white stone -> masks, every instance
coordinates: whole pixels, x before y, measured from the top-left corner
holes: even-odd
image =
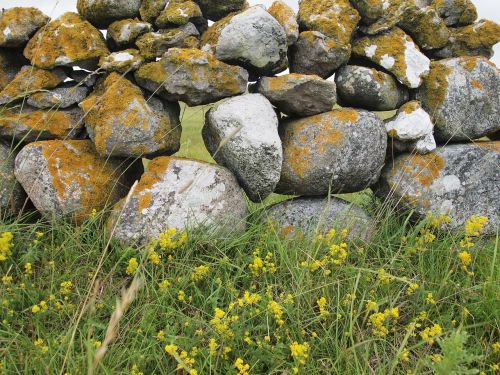
[[[430,69],[430,59],[420,52],[412,41],[406,40],[405,45],[405,51],[406,77],[409,83],[411,88],[417,88],[422,84],[422,79],[425,75],[429,73]]]
[[[388,133],[394,133],[394,138],[401,140],[418,140],[425,137],[433,132],[434,126],[430,117],[421,107],[410,113],[408,113],[403,111],[397,114],[394,120],[386,122],[386,129]]]

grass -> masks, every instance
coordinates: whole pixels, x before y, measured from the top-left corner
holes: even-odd
[[[367,192],[347,197],[362,204],[378,218],[378,228],[373,240],[366,244],[345,244],[341,232],[330,238],[284,237],[262,219],[262,206],[252,204],[248,230],[243,234],[222,239],[212,237],[210,232],[188,233],[185,242],[179,233],[166,234],[163,242],[144,248],[132,248],[115,243],[104,231],[104,213],[98,213],[78,228],[64,222],[50,223],[29,218],[0,221],[0,253],[6,259],[0,261],[0,374],[194,374],[331,374],[450,374],[497,373],[500,359],[498,238],[476,236],[473,219],[467,231],[450,232],[441,228],[435,218],[413,224],[407,215],[394,213]],[[199,134],[203,111],[199,108],[185,110],[183,115],[184,133],[180,155],[210,160]],[[464,248],[465,243],[474,244],[468,249]]]

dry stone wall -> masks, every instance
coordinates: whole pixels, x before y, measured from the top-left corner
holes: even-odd
[[[493,47],[500,39],[500,24],[480,19],[471,0],[452,1],[378,0],[300,0],[298,15],[284,1],[276,1],[268,8],[248,5],[245,0],[77,0],[77,12],[70,12],[52,20],[34,7],[3,9],[0,21],[0,211],[16,215],[31,204],[48,219],[68,218],[79,224],[96,210],[111,209],[108,226],[122,242],[146,244],[168,228],[180,230],[209,227],[223,234],[245,231],[248,201],[261,202],[273,193],[297,196],[267,209],[267,214],[284,234],[313,229],[323,232],[337,225],[351,228],[350,239],[368,241],[373,231],[373,221],[365,211],[331,194],[359,192],[367,188],[422,217],[429,212],[449,215],[452,229],[462,225],[471,214],[489,216],[488,232],[494,233],[500,223],[500,72],[490,60]],[[190,106],[211,104],[202,132],[206,147],[218,165],[177,157],[182,132],[179,100]],[[375,111],[398,111],[385,122]],[[151,159],[147,171],[143,169],[142,158]]]

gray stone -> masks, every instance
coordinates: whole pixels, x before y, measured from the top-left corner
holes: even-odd
[[[15,160],[15,176],[21,184],[36,208],[49,219],[69,218],[79,224],[91,215],[93,210],[100,211],[113,204],[126,195],[130,187],[143,170],[142,161],[135,162],[127,160],[102,157],[97,154],[90,140],[78,140],[74,141],[59,140],[51,141],[34,142],[26,146],[20,151]]]
[[[384,72],[371,68],[353,65],[345,65],[338,70],[335,75],[335,81],[337,85],[337,91],[339,99],[339,103],[343,106],[357,107],[369,110],[380,111],[387,111],[396,109],[409,100],[409,90],[398,82],[393,76]]]
[[[142,20],[153,24],[156,19],[160,14],[167,4],[168,0],[142,0],[139,11]]]
[[[190,22],[194,24],[204,17],[199,6],[194,1],[186,0],[170,0],[155,22],[157,27],[164,28],[175,26],[181,26]]]
[[[173,48],[163,55],[160,61],[143,65],[135,74],[135,78],[138,84],[150,91],[170,101],[182,101],[191,106],[212,103],[227,97],[243,94],[247,90],[248,72],[240,67],[226,64],[218,60],[211,54],[195,49],[181,49]]]
[[[309,116],[325,112],[331,111],[337,100],[336,87],[334,81],[327,81],[315,75],[303,75],[294,73],[275,77],[264,77],[260,79],[256,86],[256,91],[263,95],[275,106],[283,113],[293,116]]]
[[[229,99],[209,110],[202,133],[205,144],[209,152],[217,162],[232,171],[251,200],[258,203],[263,200],[273,192],[279,180],[283,158],[283,152],[280,138],[278,132],[278,118],[270,102],[263,96],[259,94],[247,94]]]
[[[416,91],[416,99],[421,101],[423,107],[432,117],[435,128],[435,136],[437,141],[442,142],[468,141],[483,137],[500,129],[500,124],[498,120],[500,116],[500,74],[495,65],[483,57],[461,57],[437,61],[433,61],[430,74],[424,80],[424,84]]]
[[[266,217],[270,219],[277,226],[281,233],[286,234],[304,234],[308,236],[322,234],[327,234],[330,230],[335,229],[338,233],[346,228],[348,232],[346,239],[350,242],[369,242],[373,234],[376,225],[364,210],[342,199],[334,197],[325,198],[315,197],[302,197],[285,201],[274,205],[266,209]]]
[[[289,49],[289,54],[290,72],[294,73],[316,75],[326,79],[335,73],[339,67],[348,62],[351,55],[351,45],[339,43],[335,40],[327,37],[322,33],[315,31],[307,31],[300,33],[298,41]]]
[[[500,141],[500,130],[492,134],[490,134],[489,133],[488,138],[495,141]]]
[[[28,65],[29,63],[24,57],[20,51],[13,49],[0,49],[0,91],[2,91],[14,78],[19,72],[24,65]]]
[[[387,145],[387,135],[383,122],[375,114],[365,111],[345,108],[305,118],[286,121],[280,125],[280,134],[283,145],[283,155],[284,159],[281,176],[276,192],[286,194],[315,196],[328,194],[357,192],[369,187],[377,181],[384,163]]]
[[[31,7],[12,7],[14,8],[5,9],[0,12],[0,47],[7,47],[12,48],[24,46],[37,30],[49,22],[50,18],[39,10]]]
[[[63,109],[79,103],[85,99],[90,89],[84,85],[77,85],[73,82],[66,82],[56,88],[51,90],[38,92],[30,96],[27,101],[30,106],[41,109]]]
[[[99,73],[94,72],[90,72],[83,70],[74,70],[69,73],[69,77],[76,82],[84,85],[87,87],[92,87],[95,85],[96,81],[99,76]]]
[[[10,145],[0,140],[0,212],[3,214],[17,214],[23,207],[26,201],[26,195],[20,184],[17,181],[14,174],[14,162],[17,152],[11,150]]]
[[[141,21],[137,19],[126,19],[113,22],[109,27],[108,26],[106,37],[108,45],[113,49],[116,50],[133,47],[134,43],[138,37],[148,32],[154,31],[150,23]]]
[[[260,6],[254,6],[227,19],[214,23],[202,37],[201,44],[203,50],[212,51],[219,60],[232,64],[237,64],[257,75],[269,75],[278,73],[285,70],[288,66],[287,55],[287,37],[283,28],[278,21]]]
[[[432,5],[443,19],[447,26],[463,26],[472,24],[476,20],[478,15],[475,5],[469,0],[433,0]]]
[[[278,0],[273,2],[271,6],[268,8],[268,12],[280,23],[285,31],[287,38],[287,42],[288,46],[293,45],[298,40],[299,34],[299,27],[296,19],[296,15],[292,8],[283,1]]]
[[[141,55],[138,50],[134,49],[129,49],[121,51],[114,52],[106,56],[102,56],[99,62],[100,68],[106,71],[111,72],[127,73],[132,72],[138,69],[143,63],[144,59]]]
[[[240,11],[246,7],[246,0],[226,0],[222,1],[218,0],[196,0],[200,7],[204,16],[210,20],[217,21],[223,18],[229,14],[235,12]]]
[[[451,219],[450,228],[460,228],[473,215],[485,216],[490,219],[485,229],[486,233],[496,235],[500,222],[500,170],[498,166],[500,162],[500,142],[479,142],[477,143],[451,145],[439,148],[435,152],[425,155],[401,155],[385,167],[379,184],[376,190],[377,194],[384,199],[388,198],[403,208],[413,210],[418,217],[423,218],[430,212],[436,215],[443,214],[448,215]]]
[[[77,5],[78,13],[80,14],[91,23],[98,28],[103,29],[107,28],[112,23],[117,20],[139,17],[139,9],[141,5],[141,0],[78,0]]]
[[[399,26],[407,33],[408,33],[419,47],[425,50],[437,49],[445,46],[449,39],[450,33],[446,25],[437,12],[434,7],[430,6],[422,8],[416,6],[412,6],[405,9],[402,18],[398,23]]]
[[[179,119],[180,109],[177,103],[166,102],[152,96],[146,99],[139,88],[130,81],[116,73],[112,73],[101,83],[87,99],[80,103],[80,107],[85,111],[85,124],[90,137],[94,141],[97,152],[102,155],[139,158],[145,156],[170,155],[178,151],[180,147],[181,127]]]
[[[366,34],[373,35],[390,29],[395,26],[400,19],[407,4],[407,0],[351,0],[352,4],[360,14],[362,23],[360,26],[361,30]]]
[[[224,167],[194,160],[165,157],[160,157],[151,161],[146,172],[135,189],[129,195],[129,199],[122,201],[115,206],[107,227],[113,232],[113,237],[124,243],[133,244],[147,244],[156,239],[169,228],[175,228],[179,234],[185,230],[194,231],[209,228],[214,238],[221,238],[233,233],[238,234],[244,231],[246,226],[247,206],[244,194],[231,172]]]

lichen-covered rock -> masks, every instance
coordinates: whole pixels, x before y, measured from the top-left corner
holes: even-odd
[[[0,11],[0,47],[20,47],[24,46],[36,31],[50,21],[50,18],[38,9],[30,7],[14,7]]]
[[[399,21],[402,14],[407,5],[407,0],[351,0],[352,4],[360,14],[362,23],[360,27],[363,32],[370,35],[376,34],[391,29]]]
[[[135,78],[138,84],[150,91],[155,93],[170,101],[182,101],[191,106],[212,103],[224,98],[241,94],[247,90],[248,73],[243,68],[226,64],[218,60],[211,54],[195,49],[182,49],[172,48],[159,61],[143,65],[140,69],[135,72]]]
[[[144,98],[140,89],[128,80],[115,73],[111,73],[94,91],[87,99],[80,103],[80,107],[86,112],[85,122],[90,138],[94,141],[97,152],[102,155],[129,157],[136,157],[171,154],[177,152],[180,147],[181,127],[179,119],[180,110],[177,103],[168,103],[154,97]]]
[[[209,110],[202,133],[205,144],[208,150],[217,162],[232,171],[251,200],[258,203],[263,200],[273,192],[279,180],[283,158],[283,154],[281,142],[278,132],[278,118],[269,101],[263,96],[259,94],[247,94],[229,99]]]
[[[469,25],[475,22],[478,16],[477,11],[475,6],[471,0],[433,0],[432,5],[443,19],[447,26],[462,26]]]
[[[141,21],[137,19],[126,19],[113,22],[108,28],[106,37],[108,45],[114,50],[117,50],[132,47],[137,38],[145,33],[153,31],[152,25],[150,23]]]
[[[447,43],[450,37],[450,33],[446,25],[433,7],[420,8],[416,6],[412,6],[407,8],[398,24],[404,31],[410,35],[418,46],[425,50],[436,49],[444,47]]]
[[[83,19],[76,13],[68,12],[40,29],[27,44],[24,50],[24,56],[35,66],[40,68],[51,69],[57,66],[78,66],[85,69],[94,70],[100,57],[109,53],[103,35],[88,22]]]
[[[162,11],[158,17],[155,22],[156,26],[160,28],[165,28],[175,26],[181,26],[193,21],[199,19],[203,17],[201,10],[197,3],[193,1],[187,0],[170,0],[167,5]]]
[[[409,100],[409,90],[398,82],[393,76],[384,72],[371,68],[353,65],[345,65],[338,70],[335,75],[339,104],[345,107],[356,107],[376,111],[387,111],[396,109]]]
[[[153,24],[156,19],[160,14],[167,4],[168,0],[142,0],[139,11],[141,19],[146,22]]]
[[[136,42],[142,56],[147,59],[153,59],[161,56],[171,48],[197,48],[199,44],[199,33],[194,24],[190,23],[177,28],[165,29],[156,32],[147,33],[138,38]]]
[[[368,59],[394,74],[399,81],[410,88],[416,88],[421,85],[423,77],[429,73],[430,61],[424,54],[422,54],[411,38],[399,28],[394,28],[390,32],[374,36],[368,36],[360,39],[354,43],[352,51],[355,56]]]
[[[296,19],[296,15],[292,8],[283,1],[279,0],[273,2],[271,6],[267,9],[268,13],[272,15],[282,26],[285,31],[287,37],[287,41],[288,47],[292,45],[297,41],[299,34],[299,27]]]
[[[490,58],[493,56],[493,46],[500,41],[500,25],[492,21],[486,20],[481,20],[472,25],[463,27],[450,29],[451,34],[449,40],[445,47],[436,51],[432,51],[432,56],[439,59],[463,56],[476,56],[481,55]]]
[[[276,77],[264,77],[260,79],[255,88],[255,90],[263,95],[275,106],[283,113],[293,116],[309,116],[325,112],[331,111],[337,100],[336,87],[335,83],[331,81],[327,81],[315,75],[305,75],[293,73]]]
[[[20,151],[15,160],[15,176],[21,184],[36,208],[46,217],[50,219],[56,219],[67,217],[79,223],[83,222],[94,210],[99,211],[114,204],[127,194],[128,190],[143,170],[141,163],[121,159],[105,158],[98,155],[90,140],[58,140],[54,141],[44,141],[32,143],[26,146]]]
[[[301,197],[281,202],[267,208],[265,217],[271,220],[281,234],[288,235],[295,235],[300,234],[308,236],[321,235],[328,234],[333,228],[338,232],[346,229],[348,231],[346,239],[350,242],[368,242],[371,238],[376,226],[374,222],[364,210],[342,199],[334,197],[325,198],[317,197]]]
[[[289,56],[290,72],[295,73],[314,75],[318,75],[322,78],[327,78],[334,74],[337,69],[348,61],[351,56],[351,45],[339,43],[334,39],[328,38],[320,32],[314,31],[306,31],[300,33],[298,41],[289,49]]]
[[[23,66],[28,64],[28,61],[24,57],[20,51],[13,49],[0,49],[0,91],[2,91],[15,77],[19,72]]]
[[[78,0],[77,5],[78,13],[95,26],[101,29],[105,29],[112,23],[117,20],[139,17],[139,9],[141,5],[141,0]]]
[[[240,13],[228,17],[213,24],[202,36],[201,45],[204,50],[212,51],[219,60],[233,64],[237,64],[258,75],[269,75],[278,73],[288,68],[287,53],[287,37],[283,28],[278,21],[260,6],[254,6]]]
[[[500,129],[500,74],[495,65],[483,57],[461,57],[432,62],[430,74],[426,77],[423,84],[416,92],[416,99],[421,101],[423,108],[431,115],[435,128],[435,137],[439,142],[458,141],[467,141],[483,137]]]
[[[390,199],[404,208],[414,210],[415,214],[422,218],[430,212],[436,215],[443,214],[447,215],[452,219],[448,225],[452,228],[459,228],[473,215],[485,216],[489,218],[488,224],[485,228],[485,233],[496,235],[500,222],[500,170],[498,166],[500,162],[500,142],[479,142],[477,143],[451,145],[439,148],[435,152],[425,155],[401,155],[385,167],[379,184],[376,191],[379,196]]]
[[[345,108],[305,118],[286,121],[280,125],[280,135],[283,143],[284,157],[281,176],[276,192],[283,194],[304,195],[313,196],[340,193],[356,192],[367,188],[377,181],[385,159],[387,143],[387,136],[383,122],[374,113]]]
[[[54,89],[41,91],[31,95],[26,102],[33,107],[41,109],[63,109],[79,103],[85,99],[89,91],[88,87],[84,85],[75,85],[75,82],[66,82]]]
[[[209,227],[216,236],[224,236],[231,233],[237,234],[243,232],[246,226],[247,206],[245,196],[231,172],[224,167],[194,160],[168,157],[160,157],[153,160],[148,166],[148,170],[142,177],[135,190],[129,194],[129,200],[123,200],[116,205],[108,223],[109,230],[113,232],[115,238],[123,243],[136,244],[146,244],[158,238],[160,234],[171,228],[176,228],[179,233],[185,230],[196,230]]]
[[[14,174],[14,162],[17,152],[13,151],[8,143],[0,141],[0,214],[17,214],[22,208],[26,201],[26,195],[20,184],[17,181]]]
[[[436,149],[436,143],[433,134],[434,126],[428,113],[422,109],[420,102],[416,101],[411,101],[402,106],[394,117],[385,121],[386,130],[389,136],[394,142],[395,148],[399,151],[404,151],[415,152],[421,154],[426,154]]]
[[[30,66],[23,66],[13,79],[0,93],[0,105],[13,102],[19,100],[28,95],[39,90],[54,88],[66,79],[67,77],[64,71],[60,69],[56,69],[52,71],[37,68]]]
[[[62,139],[72,139],[77,137],[81,132],[83,128],[83,113],[77,106],[62,110],[40,110],[24,105],[22,111],[18,108],[14,108],[4,111],[0,117],[0,137],[9,141],[13,139],[18,142],[28,143],[39,140]]]
[[[306,30],[318,31],[330,38],[332,38],[341,44],[348,44],[357,25],[361,17],[356,9],[350,4],[349,0],[301,0],[299,4],[298,21],[301,29]]]
[[[210,20],[214,21],[218,21],[226,16],[231,13],[240,11],[244,9],[247,5],[245,0],[226,0],[222,1],[218,0],[196,0],[200,7],[204,16]]]
[[[144,59],[138,50],[134,49],[129,49],[121,51],[114,52],[106,56],[102,56],[99,62],[100,68],[106,71],[111,72],[128,73],[136,70],[144,63]]]

